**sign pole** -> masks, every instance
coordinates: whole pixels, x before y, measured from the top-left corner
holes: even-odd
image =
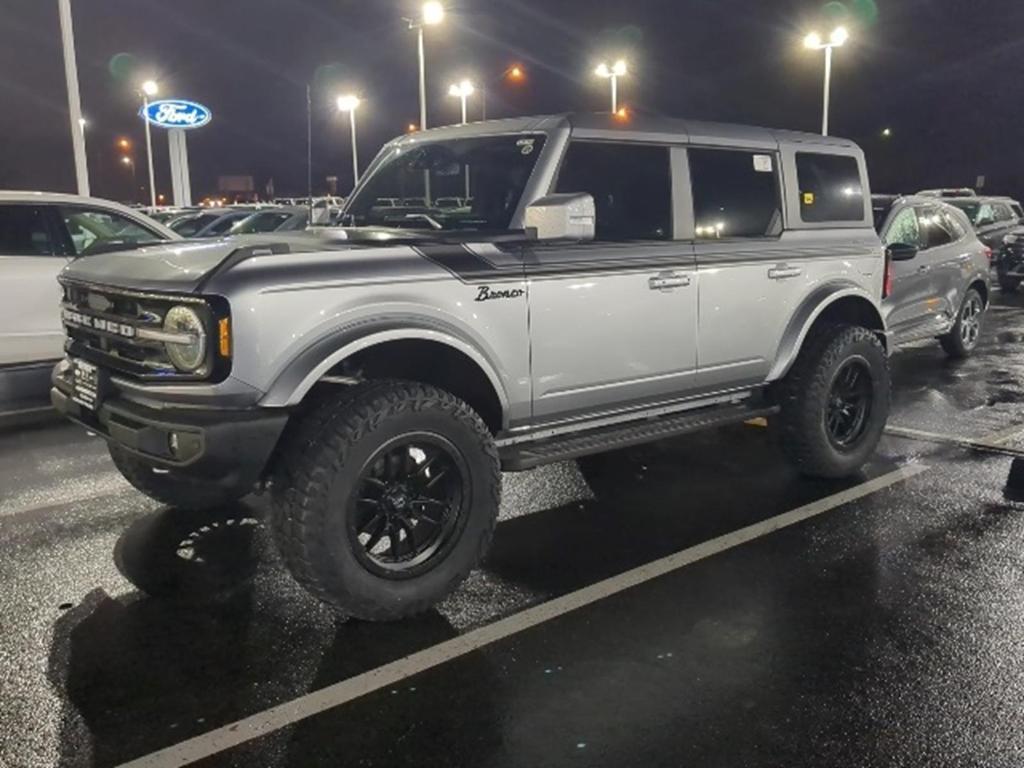
[[[84,133],[84,121],[82,117],[74,39],[70,0],[59,0],[59,13],[68,97],[68,102],[78,194],[89,197],[90,191]]]
[[[168,130],[168,142],[171,172],[173,204],[178,207],[189,207],[192,203],[191,197],[189,168],[187,151],[186,132],[181,127]]]
[[[148,172],[151,207],[155,208],[157,203],[154,176],[154,168],[152,150],[150,122],[148,115],[148,110],[149,104],[147,95],[143,94],[143,103],[145,130],[145,135],[147,152]]]

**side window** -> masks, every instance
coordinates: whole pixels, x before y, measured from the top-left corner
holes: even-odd
[[[885,234],[884,245],[903,244],[921,248],[925,247],[921,239],[917,213],[914,208],[908,207],[900,211],[894,218]]]
[[[762,237],[780,234],[782,222],[780,204],[777,164],[773,155],[745,151],[710,149],[690,149],[688,153],[694,206],[695,235],[699,239]]]
[[[965,236],[967,231],[954,211],[956,209],[947,209],[940,212],[946,222],[947,228],[951,233],[954,240],[959,240]]]
[[[1024,211],[1019,204],[1015,203],[1011,203],[1010,206],[1014,218],[1019,219],[1024,218]]]
[[[1010,208],[1007,204],[1000,203],[995,205],[995,214],[997,222],[1007,222],[1013,219],[1013,214]]]
[[[0,209],[0,255],[18,255],[22,256],[53,255],[55,250],[47,220],[47,211],[45,206],[25,205],[2,205]]]
[[[848,156],[798,152],[796,158],[800,201],[801,219],[806,222],[837,222],[860,221],[864,219],[865,203],[858,162],[854,157]]]
[[[558,177],[556,192],[577,193],[585,192],[593,196],[596,209],[596,239],[600,241],[668,240],[673,238],[672,194],[671,170],[668,147],[647,145],[588,142],[572,142],[569,147]]]
[[[995,212],[993,206],[987,203],[984,203],[979,206],[975,219],[975,226],[980,227],[990,225],[995,222]]]
[[[955,237],[949,229],[948,222],[939,209],[931,207],[917,207],[918,226],[920,230],[922,243],[921,248],[928,249],[946,245],[954,241]]]
[[[60,216],[64,224],[73,247],[74,254],[78,256],[94,254],[115,248],[131,247],[160,242],[165,239],[154,232],[118,213],[105,210],[80,207],[61,207]]]

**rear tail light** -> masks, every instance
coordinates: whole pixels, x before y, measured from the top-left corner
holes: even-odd
[[[894,265],[891,258],[887,252],[885,259],[885,269],[882,294],[883,299],[888,297],[892,294],[895,275]]]

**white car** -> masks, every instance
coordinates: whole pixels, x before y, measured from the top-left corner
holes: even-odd
[[[63,354],[64,335],[59,308],[61,294],[57,276],[69,262],[95,254],[182,238],[138,211],[108,200],[57,193],[21,191],[0,191],[0,392],[5,392],[2,380],[16,369],[37,368],[46,372]]]

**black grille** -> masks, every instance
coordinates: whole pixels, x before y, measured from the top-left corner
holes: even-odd
[[[65,313],[64,328],[68,338],[67,352],[116,371],[143,379],[191,378],[178,373],[167,356],[162,342],[127,336],[123,333],[105,329],[99,330],[71,320],[68,313],[86,315],[93,324],[98,319],[135,332],[141,329],[162,330],[165,313],[182,300],[70,283],[65,283],[63,309]]]

